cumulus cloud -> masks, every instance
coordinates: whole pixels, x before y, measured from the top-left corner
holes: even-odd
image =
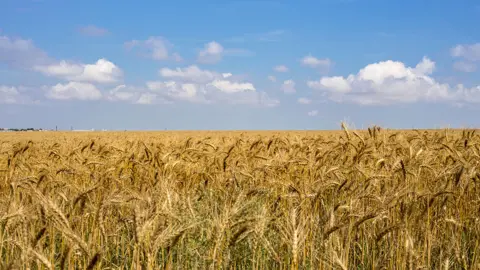
[[[287,67],[284,65],[279,65],[274,67],[274,71],[279,72],[287,72],[289,71],[288,67]]]
[[[193,83],[174,81],[150,81],[146,83],[148,89],[157,93],[159,93],[171,99],[176,99],[207,103],[215,102],[207,99],[211,98],[215,99],[215,93],[233,94],[243,92],[255,92],[256,90],[253,84],[247,82],[247,83],[234,82],[227,80],[213,80],[212,82],[204,84],[198,83]]]
[[[414,73],[418,74],[419,75],[430,75],[434,72],[435,68],[435,62],[426,57],[423,57],[422,61],[417,64],[415,68],[414,70],[413,68]]]
[[[146,83],[148,89],[166,97],[166,98],[183,100],[194,101],[198,102],[203,99],[198,97],[197,94],[199,91],[200,86],[192,83],[184,83],[172,81],[151,81]]]
[[[132,101],[137,100],[142,91],[142,89],[137,89],[134,87],[129,86],[122,84],[124,85],[119,85],[114,88],[108,92],[106,99],[112,101]]]
[[[147,82],[147,88],[151,91],[171,101],[180,100],[198,103],[211,104],[218,103],[259,105],[271,107],[278,105],[278,100],[273,99],[263,92],[257,92],[252,83],[241,83],[224,80],[214,80],[213,82],[206,84],[190,83],[186,83],[171,81],[155,81]]]
[[[77,82],[68,82],[70,83],[63,84],[59,83],[51,87],[45,87],[47,90],[46,96],[51,99],[65,100],[69,100],[74,99],[86,101],[87,100],[98,100],[102,98],[102,94],[98,88],[94,85],[89,83]]]
[[[164,68],[160,69],[159,74],[164,78],[180,80],[189,81],[199,83],[206,83],[211,81],[215,79],[219,79],[223,78],[223,75],[217,72],[209,71],[200,69],[197,65],[192,65],[185,68],[178,68],[174,69]]]
[[[319,59],[311,55],[308,55],[301,59],[301,63],[306,66],[313,68],[321,68],[328,69],[332,65],[332,61],[329,59],[328,58],[324,59]]]
[[[292,80],[285,80],[282,85],[282,90],[286,93],[290,94],[291,93],[295,93],[296,91],[295,86],[295,82]]]
[[[0,36],[0,63],[3,63],[10,67],[21,68],[30,68],[34,65],[51,63],[51,61],[46,52],[36,47],[32,41],[33,40],[29,40],[18,38],[11,38],[7,36]]]
[[[50,76],[65,79],[71,81],[101,83],[110,83],[117,82],[123,75],[122,70],[113,63],[103,58],[98,60],[95,64],[75,64],[69,63],[63,60],[58,63],[44,66],[35,66],[34,70],[38,71],[48,76]]]
[[[103,28],[93,25],[86,25],[88,26],[83,26],[78,28],[78,31],[82,34],[86,36],[98,37],[107,35],[109,32],[107,29]]]
[[[240,80],[239,77],[229,72],[222,73],[214,71],[200,69],[198,66],[193,65],[183,68],[178,68],[174,69],[164,68],[160,69],[159,74],[166,80],[156,81],[150,81],[146,83],[146,88],[151,92],[170,101],[179,100],[208,104],[215,103],[243,104],[258,105],[272,107],[278,105],[279,101],[270,97],[264,92],[258,92],[253,83],[246,81]]]
[[[251,56],[255,54],[249,50],[238,48],[225,48],[219,43],[215,41],[210,42],[205,44],[203,49],[200,50],[197,57],[197,62],[204,64],[214,64],[220,62],[224,56]]]
[[[31,87],[22,86],[0,85],[0,104],[31,104],[38,103],[38,101],[35,97],[31,95],[35,89]]]
[[[139,104],[143,104],[147,105],[155,103],[156,99],[157,99],[157,95],[156,94],[148,93],[142,93],[139,98],[135,103]]]
[[[241,83],[233,82],[226,80],[214,80],[214,81],[208,84],[223,92],[227,93],[231,93],[247,91],[254,91],[256,90],[252,83]]]
[[[480,61],[480,43],[476,43],[474,44],[468,44],[458,45],[451,49],[451,55],[454,57],[463,58],[467,60],[474,61]]]
[[[317,116],[318,114],[318,110],[313,110],[309,112],[308,111],[307,115],[313,117],[313,116]]]
[[[179,82],[175,81],[148,81],[145,88],[122,85],[116,87],[108,92],[107,100],[111,101],[135,103],[138,104],[170,104],[177,101],[182,101],[194,103],[211,104],[238,104],[265,107],[274,107],[280,104],[279,100],[272,98],[266,93],[253,90],[248,90],[250,87],[249,83],[237,83],[233,82],[217,85],[213,83],[205,84]]]
[[[168,89],[176,85],[176,82],[174,81],[150,81],[146,83],[148,89],[153,90],[155,91]]]
[[[466,72],[473,72],[477,70],[477,66],[474,62],[480,62],[480,42],[475,44],[470,44],[458,45],[451,49],[451,54],[453,58],[460,58],[464,61],[458,61],[454,63],[453,68],[459,71]]]
[[[173,49],[173,44],[169,42],[169,41],[162,37],[156,36],[152,36],[145,40],[132,40],[124,43],[127,50],[132,50],[136,48],[140,49],[139,55],[150,58],[156,60],[168,60],[170,59],[178,62],[183,60],[181,56],[177,53],[170,54],[169,50]]]
[[[302,98],[298,98],[297,102],[301,104],[311,104],[311,100],[307,98],[301,97]]]
[[[0,85],[0,104],[12,104],[19,103],[20,94],[16,87]]]
[[[199,52],[198,57],[198,62],[208,64],[216,63],[220,61],[222,58],[224,53],[224,49],[222,45],[216,41],[212,41],[206,44],[205,44],[204,48]]]
[[[99,59],[95,64],[80,64],[70,63],[66,61],[56,61],[48,56],[44,51],[36,47],[31,40],[27,40],[19,38],[12,38],[5,36],[0,36],[0,64],[5,63],[10,67],[21,68],[37,71],[47,76],[56,77],[72,82],[99,83],[110,83],[117,82],[123,75],[121,69],[111,62],[105,59]],[[51,87],[48,91],[50,97],[63,99],[72,93],[80,92],[84,89],[93,96],[97,96],[98,93],[85,85],[77,84],[59,84],[54,87]],[[62,86],[68,86],[68,88],[62,89]],[[83,99],[84,96],[77,96]]]
[[[345,93],[350,91],[351,90],[351,86],[349,82],[350,79],[346,79],[342,77],[338,76],[333,76],[335,77],[324,77],[322,78],[318,81],[311,81],[307,82],[307,84],[310,88],[319,89],[327,89],[336,92]]]
[[[339,76],[329,77],[323,77],[317,81],[310,81],[306,83],[309,87],[323,92],[332,100],[339,102],[351,102],[366,105],[376,105],[398,103],[409,103],[423,101],[480,102],[480,87],[472,88],[466,88],[461,85],[453,87],[447,84],[441,84],[436,81],[430,75],[435,69],[435,63],[425,56],[415,67],[407,67],[404,63],[390,60],[376,63],[368,65],[360,70],[357,74],[352,74],[346,77]]]
[[[108,92],[105,97],[106,100],[114,102],[125,102],[129,103],[146,105],[149,104],[165,104],[170,103],[162,97],[155,91],[151,91],[146,87],[139,87],[128,85],[121,84],[117,86],[109,91]]]
[[[463,84],[460,84],[455,87],[455,89],[452,89],[451,97],[450,97],[452,101],[454,101],[457,105],[459,104],[472,103],[480,103],[480,86],[473,87],[469,88],[464,86]]]

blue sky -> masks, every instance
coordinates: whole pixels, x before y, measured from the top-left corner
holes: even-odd
[[[358,128],[375,124],[393,128],[479,127],[480,97],[480,3],[473,1],[364,0],[270,1],[192,1],[120,1],[1,0],[0,5],[0,127],[18,127],[100,129],[336,129],[343,120]]]

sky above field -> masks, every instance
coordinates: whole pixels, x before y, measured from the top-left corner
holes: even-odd
[[[76,1],[44,0],[0,0],[0,127],[23,127],[73,129],[146,129],[150,130],[195,129],[338,129],[342,120],[357,128],[365,128],[374,124],[390,128],[479,127],[480,120],[480,2],[476,0],[325,0],[283,1],[279,0],[139,1],[88,0]]]

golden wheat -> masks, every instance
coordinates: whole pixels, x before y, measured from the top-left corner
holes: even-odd
[[[399,131],[385,130],[375,126],[363,131],[350,130],[344,124],[342,132],[135,132],[75,133],[49,132],[0,134],[0,229],[1,269],[296,269],[480,269],[480,135],[474,130],[453,130]]]

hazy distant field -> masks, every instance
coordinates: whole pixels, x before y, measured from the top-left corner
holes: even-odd
[[[480,269],[480,133],[470,130],[388,131],[373,128],[364,131],[226,132],[50,132],[0,133],[0,229],[1,269],[160,269],[421,269]]]

